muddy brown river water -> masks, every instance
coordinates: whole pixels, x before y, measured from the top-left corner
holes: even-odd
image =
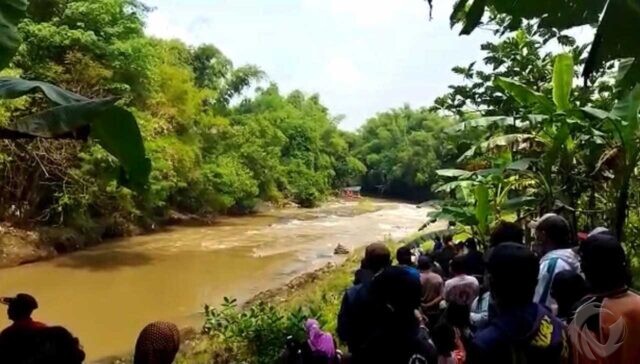
[[[155,234],[128,238],[49,261],[8,269],[0,270],[0,295],[11,295],[21,292],[31,293],[39,300],[40,308],[33,314],[36,319],[51,325],[63,325],[79,337],[91,363],[109,356],[124,354],[132,350],[138,333],[146,323],[157,320],[171,320],[182,327],[189,326],[198,327],[202,320],[200,313],[204,303],[219,304],[225,295],[244,300],[263,290],[279,286],[298,275],[341,258],[333,256],[334,247],[339,243],[351,249],[388,237],[399,238],[414,232],[425,220],[426,211],[410,204],[373,200],[365,203],[332,203],[320,208],[307,210],[286,209],[245,217],[220,219],[215,225],[204,227],[179,227]],[[0,328],[9,324],[2,313]]]

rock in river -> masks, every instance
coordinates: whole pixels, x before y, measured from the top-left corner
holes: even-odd
[[[334,255],[346,255],[350,253],[350,251],[345,247],[341,244],[338,244],[336,248],[334,250]]]

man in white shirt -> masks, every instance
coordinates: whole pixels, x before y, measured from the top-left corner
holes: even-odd
[[[550,295],[551,287],[554,278],[557,273],[564,271],[572,271],[577,273],[581,273],[579,257],[572,248],[573,244],[571,237],[571,229],[569,223],[562,217],[556,214],[548,213],[530,225],[535,229],[536,247],[541,255],[538,283],[535,291],[534,302],[544,305],[553,310],[557,309],[557,304]]]

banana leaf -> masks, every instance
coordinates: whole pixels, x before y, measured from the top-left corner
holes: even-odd
[[[20,45],[21,41],[17,28],[18,23],[26,16],[27,5],[27,0],[2,0],[0,3],[0,70],[5,69],[15,55]]]

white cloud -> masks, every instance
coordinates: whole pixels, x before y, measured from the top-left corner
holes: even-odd
[[[169,18],[164,12],[154,11],[149,14],[147,18],[147,24],[146,29],[147,33],[160,38],[170,39],[175,38],[180,39],[191,44],[192,34],[186,29],[176,24],[176,22],[169,19]]]
[[[361,73],[351,60],[349,58],[342,56],[335,56],[330,58],[325,68],[325,71],[331,83],[334,87],[339,87],[351,90],[358,88],[362,84],[363,78]]]
[[[308,7],[330,13],[331,15],[343,18],[342,20],[350,21],[359,26],[368,27],[386,25],[392,24],[392,22],[400,17],[413,16],[424,18],[427,13],[427,4],[418,0],[302,0],[302,5]]]
[[[463,65],[481,58],[480,44],[489,38],[488,32],[476,32],[472,36],[462,37],[449,28],[449,14],[452,2],[436,2],[433,21],[428,20],[428,4],[422,0],[161,0],[142,0],[157,9],[149,15],[147,33],[166,38],[177,37],[192,45],[205,42],[214,44],[238,65],[249,63],[260,66],[284,93],[298,88],[308,93],[319,93],[324,104],[335,114],[343,114],[347,117],[341,127],[353,130],[376,113],[409,102],[414,106],[428,105],[436,97],[447,91],[447,85],[461,81],[449,71],[454,65]]]

